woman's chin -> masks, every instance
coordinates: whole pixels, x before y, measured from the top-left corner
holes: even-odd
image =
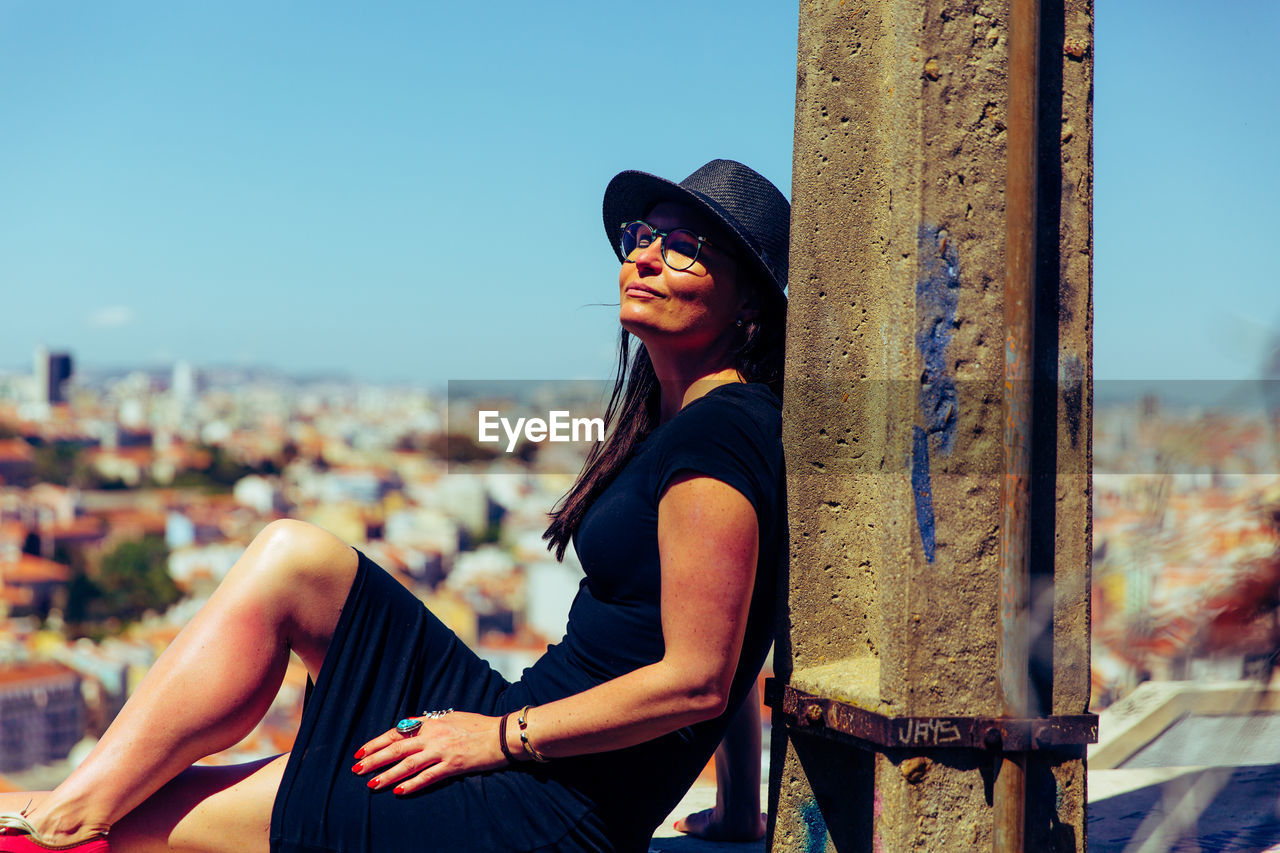
[[[620,323],[624,330],[643,341],[647,338],[660,334],[660,330],[651,323],[642,318],[633,316],[628,316],[625,312],[620,318]]]

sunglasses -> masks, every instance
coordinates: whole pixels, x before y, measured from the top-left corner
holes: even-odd
[[[660,249],[664,263],[673,270],[682,271],[689,269],[697,260],[703,245],[715,245],[686,228],[675,228],[665,231],[659,230],[641,219],[621,224],[619,244],[625,263],[635,263],[634,254],[650,245],[656,240],[661,240]]]

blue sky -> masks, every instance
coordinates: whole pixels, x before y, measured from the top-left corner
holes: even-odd
[[[599,377],[611,373],[616,313],[616,273],[598,217],[602,186],[621,168],[638,168],[680,178],[714,155],[742,159],[790,191],[797,7],[787,2],[699,2],[647,9],[594,2],[395,3],[271,2],[73,4],[48,0],[0,0],[0,285],[5,305],[0,367],[23,368],[37,343],[71,349],[82,366],[163,365],[181,357],[199,364],[265,364],[293,371],[339,371],[379,380],[435,382],[466,378]],[[1280,3],[1236,1],[1209,15],[1201,4],[1127,0],[1098,4],[1095,106],[1095,371],[1099,378],[1207,378],[1253,376],[1268,332],[1280,326],[1280,295],[1270,203],[1280,190],[1275,144],[1280,118],[1271,42],[1280,28]]]

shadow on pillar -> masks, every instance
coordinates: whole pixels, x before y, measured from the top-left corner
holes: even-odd
[[[806,835],[802,849],[806,853],[823,853],[827,848],[828,836],[834,850],[844,853],[855,853],[872,850],[873,824],[873,808],[875,793],[875,754],[853,745],[835,742],[817,735],[793,735],[788,731],[786,735],[790,740],[814,795],[814,799],[801,805],[800,812]]]
[[[1037,239],[1035,327],[1033,364],[1035,379],[1032,403],[1032,478],[1030,488],[1030,675],[1031,683],[1029,712],[1033,717],[1052,714],[1054,659],[1053,621],[1056,524],[1058,405],[1060,375],[1073,373],[1073,369],[1062,370],[1059,361],[1059,325],[1064,303],[1059,289],[1065,285],[1059,242],[1062,191],[1061,142],[1062,88],[1061,47],[1064,37],[1063,0],[1041,0],[1040,69],[1038,156]],[[1080,431],[1080,400],[1075,401],[1076,412],[1065,411],[1068,429]]]
[[[1058,471],[1059,402],[1071,446],[1082,440],[1083,385],[1080,366],[1060,363],[1059,326],[1072,318],[1062,315],[1073,299],[1062,290],[1071,286],[1061,258],[1062,155],[1061,122],[1063,103],[1062,45],[1065,37],[1064,0],[1041,0],[1041,25],[1039,54],[1037,248],[1034,360],[1036,382],[1032,404],[1033,442],[1030,502],[1032,634],[1030,641],[1031,714],[1078,713],[1084,708],[1054,709],[1054,606],[1056,506],[1057,481]],[[1026,767],[1025,834],[1027,849],[1052,853],[1075,853],[1084,846],[1073,825],[1062,821],[1063,793],[1054,770],[1056,766],[1085,759],[1083,746],[1029,752]]]
[[[1053,770],[1056,765],[1084,759],[1084,747],[1073,747],[1056,750],[1033,751],[1028,757],[1026,775],[1026,801],[1025,816],[1027,851],[1034,850],[1038,853],[1075,853],[1082,848],[1077,839],[1075,827],[1062,821],[1058,808],[1063,795]]]

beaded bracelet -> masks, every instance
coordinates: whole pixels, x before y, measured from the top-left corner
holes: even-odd
[[[517,723],[520,730],[520,737],[523,748],[536,762],[545,763],[549,760],[533,746],[530,741],[527,734],[527,726],[526,715],[532,706],[526,705],[519,713],[517,719]]]
[[[507,744],[507,728],[510,715],[509,713],[503,715],[500,723],[499,730],[500,748],[503,754],[509,763],[515,763],[516,759]]]

